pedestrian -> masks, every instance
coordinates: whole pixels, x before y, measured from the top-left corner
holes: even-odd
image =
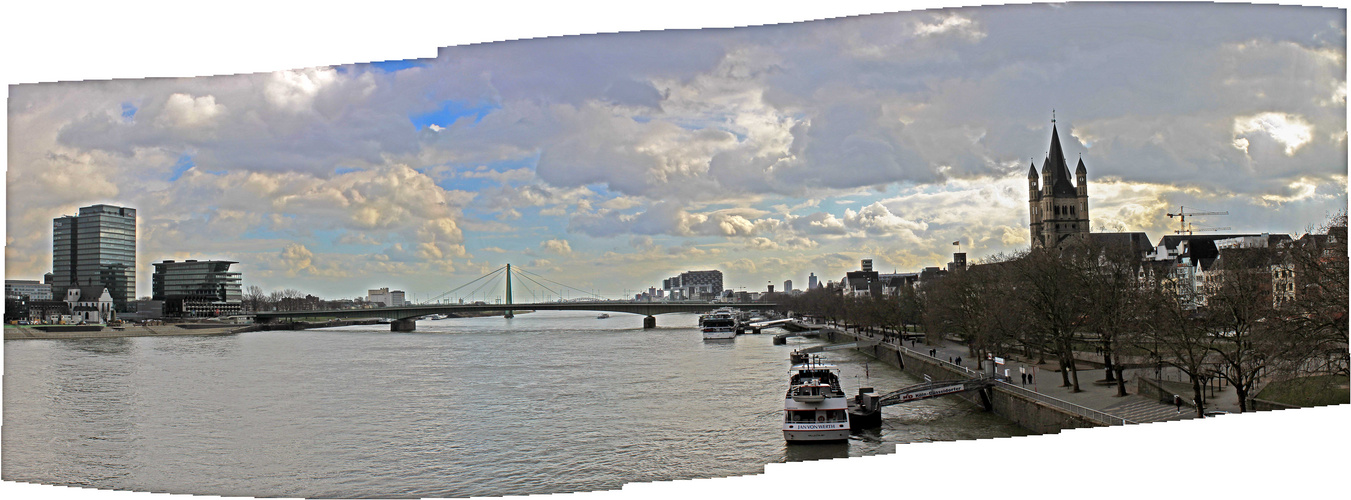
[[[954,362],[953,361],[953,359],[950,355],[949,360],[950,363]]]
[[[959,356],[955,358],[955,362],[957,365],[961,365],[962,360],[960,356]]]
[[[1022,385],[1026,385],[1026,383],[1027,377],[1025,373],[1021,373],[1023,374],[1020,374],[1020,382]]]
[[[1027,376],[1028,383],[1031,384],[1033,383],[1033,375],[1029,373]]]
[[[1181,412],[1182,398],[1178,395],[1174,394],[1174,402],[1176,406],[1177,410],[1177,413],[1180,414]]]

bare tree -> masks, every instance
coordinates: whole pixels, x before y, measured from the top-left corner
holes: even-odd
[[[1207,359],[1217,338],[1207,331],[1192,304],[1191,299],[1167,273],[1150,273],[1144,288],[1145,306],[1154,311],[1153,320],[1146,324],[1148,336],[1137,339],[1136,346],[1149,351],[1163,363],[1177,368],[1188,376],[1193,389],[1193,399],[1198,417],[1204,416],[1204,406],[1201,379],[1211,371],[1211,365]]]
[[[1046,341],[1056,354],[1062,377],[1062,387],[1073,387],[1073,392],[1081,392],[1074,355],[1075,341],[1085,326],[1093,306],[1090,300],[1086,300],[1087,283],[1085,277],[1088,266],[1094,262],[1092,253],[1080,245],[1066,245],[1059,248],[1034,250],[1011,267],[1018,284],[1016,295],[1027,311],[1030,335],[1034,342]]]

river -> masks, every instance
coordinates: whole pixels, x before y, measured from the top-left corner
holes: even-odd
[[[1027,431],[955,398],[940,398],[884,408],[883,427],[835,445],[786,445],[779,430],[790,350],[822,341],[791,338],[787,346],[772,346],[772,335],[742,335],[732,341],[704,342],[692,314],[660,315],[657,329],[641,329],[641,316],[622,314],[606,319],[580,312],[535,312],[516,316],[419,321],[416,333],[390,333],[386,324],[317,330],[253,332],[227,336],[5,341],[3,480],[127,490],[237,496],[337,497],[444,497],[489,496],[617,489],[625,483],[758,474],[767,463],[892,453],[896,444],[1025,435]],[[866,385],[883,392],[921,381],[851,350],[829,352],[849,395]]]

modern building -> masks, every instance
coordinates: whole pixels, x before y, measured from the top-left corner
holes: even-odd
[[[406,305],[405,292],[398,290],[391,291],[388,287],[377,289],[369,289],[366,301],[373,303],[380,303],[387,307],[397,307]]]
[[[722,272],[717,270],[707,270],[705,271],[687,271],[675,277],[663,280],[663,290],[669,292],[673,300],[690,299],[712,299],[722,295],[724,290]]]
[[[152,301],[163,301],[163,315],[177,317],[210,317],[240,314],[242,308],[241,273],[229,271],[234,261],[209,261],[187,260],[180,262],[166,260],[156,264],[152,280]]]
[[[1028,176],[1029,186],[1030,230],[1033,248],[1054,247],[1070,237],[1083,237],[1089,233],[1089,220],[1086,169],[1081,157],[1074,174],[1078,182],[1072,183],[1053,118],[1053,130],[1049,152],[1043,164],[1040,185],[1035,164],[1031,164]]]
[[[874,271],[871,259],[862,259],[861,264],[861,271],[849,271],[841,281],[843,294],[857,296],[881,296],[884,284],[878,272]]]
[[[807,290],[817,289],[819,286],[818,278],[813,273],[809,273],[808,283]]]
[[[785,293],[790,293],[793,291],[792,284],[792,280],[785,280],[782,291]]]
[[[55,296],[65,296],[68,289],[76,287],[106,287],[117,311],[127,311],[130,303],[136,296],[136,209],[100,204],[79,209],[78,215],[55,218],[53,222],[53,265],[52,291]]]
[[[52,300],[53,297],[51,285],[40,283],[35,280],[5,280],[5,293],[6,297],[24,297],[28,300],[32,301],[41,300]]]

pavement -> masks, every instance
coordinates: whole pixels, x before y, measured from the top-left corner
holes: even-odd
[[[1127,396],[1117,396],[1117,385],[1105,383],[1106,369],[1094,367],[1081,361],[1076,365],[1081,392],[1075,393],[1072,386],[1064,388],[1058,362],[1049,358],[1045,364],[1037,364],[1035,359],[1022,359],[1016,356],[1007,356],[1004,365],[995,366],[1000,377],[1004,379],[1004,370],[1008,371],[1010,382],[1030,390],[1064,401],[1096,410],[1137,423],[1190,419],[1196,418],[1194,407],[1183,403],[1180,413],[1175,405],[1160,403],[1154,398],[1137,395],[1137,376],[1154,377],[1154,368],[1125,369]],[[945,361],[955,361],[960,356],[962,366],[975,370],[978,365],[964,345],[945,339],[941,345],[928,345],[922,340],[904,342],[904,346],[923,355],[933,349],[935,353],[933,357]],[[1232,388],[1226,386],[1214,390],[1206,389],[1206,410],[1238,412],[1238,403]],[[1173,368],[1166,368],[1159,374],[1165,382],[1188,382],[1186,376]],[[992,361],[983,361],[980,365],[984,373],[991,373]],[[1031,383],[1022,383],[1020,373],[1033,374]],[[1192,399],[1193,393],[1189,390],[1180,394],[1187,402]],[[1076,358],[1092,358],[1092,353],[1078,353]],[[857,334],[852,332],[848,335],[861,335],[868,339],[869,333]],[[878,334],[871,337],[881,341],[882,336]]]

